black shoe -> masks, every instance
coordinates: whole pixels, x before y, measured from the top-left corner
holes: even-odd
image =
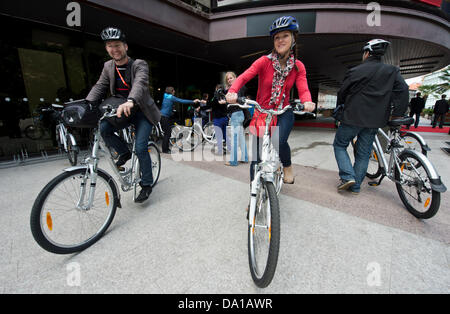
[[[150,186],[143,186],[138,196],[135,200],[136,203],[141,203],[147,200],[152,192],[152,187]]]
[[[339,192],[342,191],[347,190],[356,183],[355,180],[345,180],[341,179],[340,183],[337,188]]]
[[[118,161],[117,160],[116,165],[118,168],[122,166],[130,159],[132,155],[131,152],[128,152],[124,154],[119,156]]]

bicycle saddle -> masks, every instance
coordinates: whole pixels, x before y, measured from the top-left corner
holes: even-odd
[[[392,127],[396,127],[404,125],[410,125],[414,123],[414,118],[410,117],[402,117],[404,118],[400,118],[392,120],[388,122],[388,126]]]

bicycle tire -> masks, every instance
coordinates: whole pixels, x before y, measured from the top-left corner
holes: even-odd
[[[152,187],[155,186],[158,181],[160,175],[161,167],[161,160],[160,151],[158,147],[154,142],[150,142],[148,145],[148,149],[149,153],[151,156],[152,164],[152,168],[153,182]]]
[[[154,187],[159,179],[161,167],[161,160],[160,151],[157,145],[153,142],[149,142],[148,145],[148,152],[149,152],[152,164],[152,170],[153,182],[151,186]],[[136,185],[142,176],[142,173],[140,169],[140,165],[139,160],[140,159],[136,158],[136,163],[134,167],[135,177],[136,183]],[[134,190],[134,200],[137,196],[137,190],[135,185]]]
[[[402,151],[398,157],[400,162],[401,170],[396,167],[395,171],[396,187],[399,195],[402,202],[410,213],[417,218],[422,219],[428,219],[434,216],[440,208],[440,192],[432,190],[430,183],[430,172],[426,165],[422,161],[409,151]],[[400,171],[404,174],[405,169],[413,174],[421,169],[426,176],[425,180],[413,179],[409,178],[406,183],[400,183],[402,178],[401,179]],[[417,196],[417,208],[420,204],[425,210],[423,211],[417,209],[415,205],[408,199],[408,195],[412,197]],[[420,194],[424,192],[428,193],[424,203],[422,197]],[[410,188],[408,192],[402,187]],[[417,195],[413,195],[414,191],[415,191]]]
[[[261,191],[265,191],[267,193],[268,207],[265,211],[270,219],[269,223],[267,227],[269,240],[269,245],[267,258],[263,257],[265,266],[263,270],[258,270],[257,249],[255,246],[255,235],[259,220],[261,218],[264,219],[263,212],[258,212],[256,208],[254,220],[248,227],[248,251],[250,271],[253,280],[256,285],[261,288],[265,288],[272,282],[276,269],[278,259],[280,240],[280,215],[278,199],[274,185],[270,182],[266,182],[262,179],[261,184]],[[258,199],[262,196],[259,192]]]
[[[72,179],[79,178],[86,174],[86,169],[82,168],[62,173],[50,181],[40,192],[33,205],[30,216],[30,225],[32,234],[36,242],[44,249],[52,253],[59,254],[69,254],[85,250],[99,240],[104,234],[113,220],[115,215],[118,203],[118,192],[111,176],[99,168],[97,171],[97,178],[96,191],[100,190],[99,185],[99,181],[103,181],[103,185],[107,188],[105,192],[105,203],[107,204],[105,220],[92,236],[78,243],[69,244],[56,242],[55,238],[50,236],[49,232],[54,236],[59,232],[64,237],[69,230],[74,228],[78,221],[83,226],[82,219],[87,218],[88,223],[80,229],[87,227],[89,223],[95,223],[94,220],[98,220],[99,207],[94,206],[90,209],[83,212],[79,209],[75,208],[74,204],[68,205],[74,207],[69,210],[64,211],[58,215],[57,208],[53,210],[54,215],[50,214],[50,208],[44,216],[43,211],[45,212],[49,196],[51,201],[52,192],[56,192],[60,185]],[[58,222],[63,220],[70,221],[68,225],[70,228],[63,227],[57,228],[54,221]],[[63,192],[65,192],[64,196],[67,201],[71,192],[65,187]],[[93,210],[97,211],[95,215],[83,217]],[[75,204],[78,202],[75,198]],[[109,195],[109,191],[113,195]],[[71,186],[74,186],[72,182]]]
[[[71,165],[74,166],[77,164],[77,160],[78,154],[79,149],[77,145],[73,146],[72,143],[71,139],[69,135],[67,135],[66,138],[67,147],[67,151],[68,159]]]

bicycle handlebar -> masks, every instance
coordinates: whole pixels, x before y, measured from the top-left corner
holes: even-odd
[[[244,97],[239,97],[236,104],[228,104],[228,107],[233,106],[237,106],[243,109],[246,109],[251,108],[254,106],[259,111],[263,113],[266,113],[274,115],[280,115],[287,111],[290,108],[294,109],[293,110],[294,114],[301,115],[309,114],[315,116],[313,117],[317,116],[313,113],[307,112],[304,111],[304,105],[299,101],[301,100],[295,100],[291,101],[289,105],[280,110],[266,109],[261,108],[261,107],[258,102],[248,99]]]

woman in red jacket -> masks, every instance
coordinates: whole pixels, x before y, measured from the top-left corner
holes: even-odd
[[[274,47],[271,54],[262,57],[257,60],[242,74],[237,78],[229,90],[226,98],[228,103],[236,103],[237,99],[237,91],[250,80],[258,75],[259,79],[258,84],[258,91],[256,101],[265,109],[283,108],[289,104],[290,91],[295,82],[297,88],[300,100],[305,106],[305,111],[311,112],[315,109],[315,105],[311,100],[311,95],[308,88],[306,76],[306,71],[303,63],[296,59],[296,51],[295,47],[296,41],[296,37],[299,27],[295,18],[290,16],[283,16],[274,21],[270,29]],[[277,116],[277,122],[279,138],[279,146],[278,150],[279,156],[284,168],[284,182],[290,184],[294,183],[294,176],[291,164],[291,152],[288,142],[288,138],[294,123],[294,117],[293,110],[289,109],[284,114]],[[251,181],[255,172],[252,170],[258,161],[252,160],[250,171]],[[254,117],[258,115],[255,109]]]

